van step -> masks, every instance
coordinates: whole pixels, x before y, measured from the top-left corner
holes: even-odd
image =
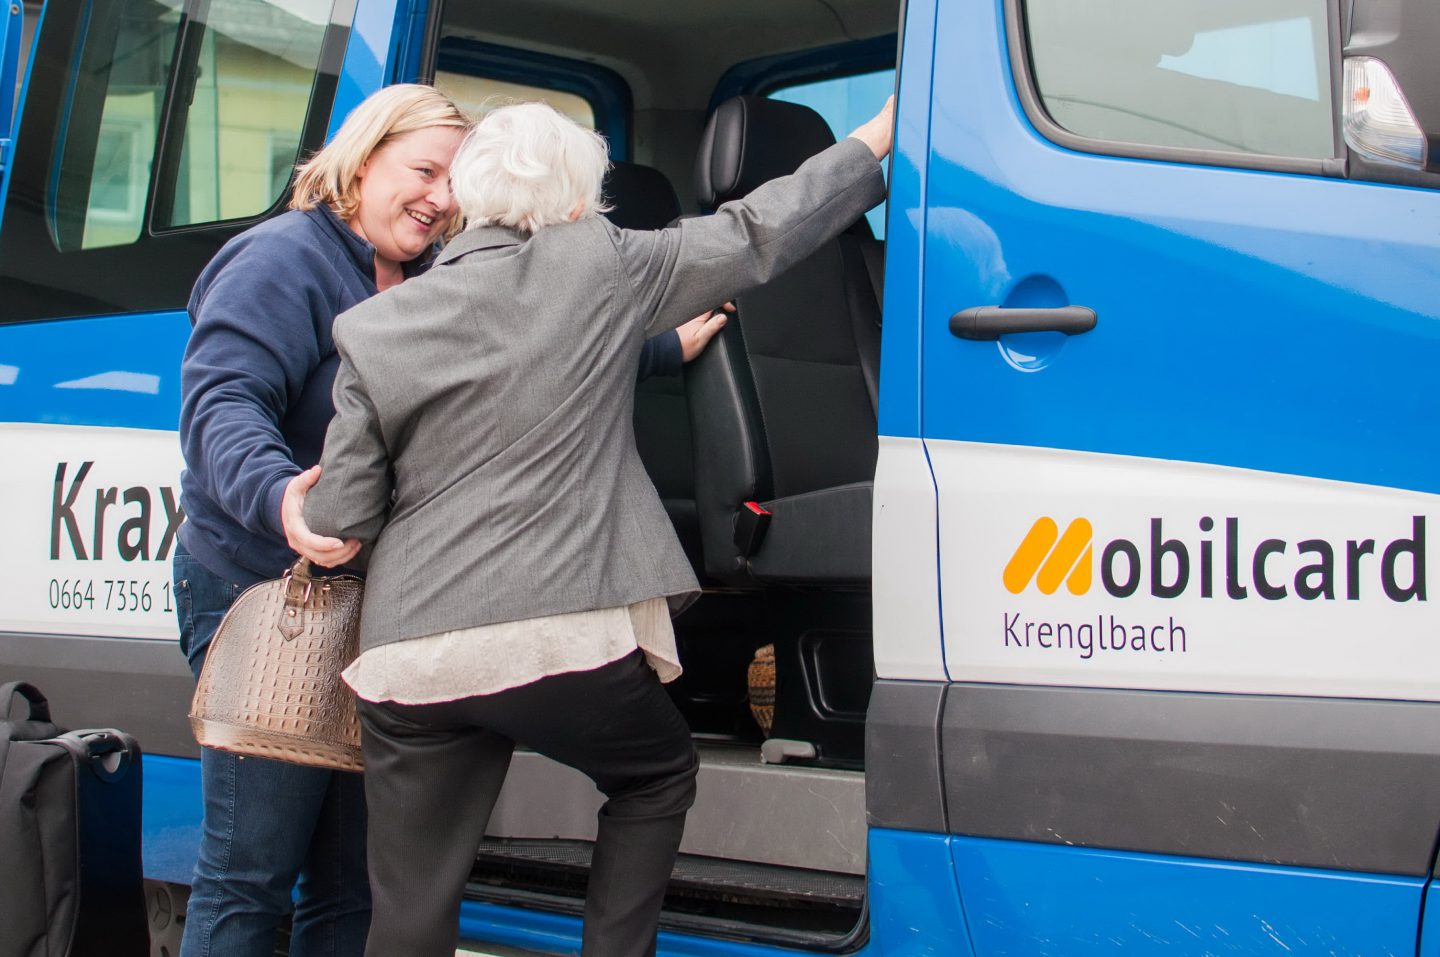
[[[677,860],[671,879],[671,893],[720,892],[732,897],[751,897],[774,904],[801,900],[858,907],[864,896],[865,880],[862,876],[726,860],[683,854]],[[593,846],[590,842],[525,839],[486,838],[479,847],[475,876],[483,882],[483,873],[497,868],[506,870],[505,864],[522,865],[559,872],[588,873]]]
[[[660,927],[680,933],[822,950],[851,949],[864,933],[865,880],[862,876],[680,854],[665,899]],[[480,849],[465,893],[469,899],[575,915],[582,912],[592,848],[586,841],[489,838]]]
[[[865,874],[866,824],[864,772],[762,763],[759,748],[701,744],[696,801],[688,815],[681,853],[706,858],[857,875]],[[583,774],[522,748],[515,753],[501,796],[489,821],[489,837],[516,840],[594,841],[597,811],[604,799]]]

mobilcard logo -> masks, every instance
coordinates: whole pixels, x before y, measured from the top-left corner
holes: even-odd
[[[1086,518],[1077,518],[1067,526],[1062,537],[1057,523],[1051,517],[1042,517],[1034,523],[1005,568],[1002,578],[1006,587],[1012,594],[1021,594],[1035,577],[1037,588],[1044,594],[1053,594],[1063,581],[1071,594],[1080,595],[1089,592],[1092,582],[1092,525]]]
[[[1292,543],[1280,538],[1264,538],[1247,547],[1242,538],[1239,517],[1226,517],[1222,542],[1224,598],[1246,600],[1251,590],[1263,600],[1282,600],[1293,594],[1303,600],[1360,600],[1367,591],[1373,594],[1375,578],[1386,597],[1395,603],[1427,600],[1425,516],[1411,516],[1409,536],[1396,537],[1380,548],[1375,538],[1357,538],[1336,542],[1313,537],[1294,543],[1295,560],[1287,561]],[[1126,598],[1135,594],[1147,576],[1151,597],[1177,599],[1191,587],[1193,569],[1201,598],[1216,597],[1216,540],[1203,536],[1197,544],[1166,537],[1162,518],[1151,517],[1148,552],[1129,539],[1117,538],[1104,545],[1099,558],[1101,587],[1112,597]],[[1033,523],[1003,570],[1002,581],[1008,591],[1018,596],[1032,584],[1044,595],[1054,594],[1063,583],[1071,595],[1086,595],[1093,585],[1093,526],[1087,518],[1075,518],[1061,533],[1058,523],[1047,515]],[[1213,533],[1217,524],[1207,515],[1197,522],[1200,533]]]

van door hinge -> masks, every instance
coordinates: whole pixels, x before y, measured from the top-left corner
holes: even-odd
[[[8,138],[0,138],[0,173],[1,175],[8,166],[12,147],[12,140]]]

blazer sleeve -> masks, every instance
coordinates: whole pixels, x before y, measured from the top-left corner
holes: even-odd
[[[614,230],[611,234],[631,283],[648,337],[677,326],[703,311],[770,280],[834,238],[885,197],[885,186],[879,163],[865,144],[848,137],[802,164],[796,173],[767,182],[742,199],[722,205],[713,215],[684,220],[676,226],[653,232]]]
[[[321,461],[322,473],[320,480],[307,494],[304,512],[306,523],[314,533],[345,539],[356,538],[368,545],[376,540],[387,519],[393,487],[393,474],[379,419],[364,384],[338,334],[340,325],[337,321],[337,343],[341,357],[333,390],[335,414],[328,427]]]

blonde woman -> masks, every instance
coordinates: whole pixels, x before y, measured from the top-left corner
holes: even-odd
[[[300,169],[290,211],[241,234],[226,245],[200,275],[187,307],[194,329],[182,365],[181,441],[187,467],[182,479],[183,524],[173,565],[182,648],[197,676],[218,623],[243,588],[282,573],[300,549],[326,565],[345,564],[356,555],[355,547],[318,540],[303,531],[287,543],[279,507],[288,480],[317,461],[334,410],[330,391],[339,364],[330,326],[338,313],[414,275],[455,222],[448,169],[469,122],[451,100],[428,86],[389,87],[365,100],[348,118],[332,142]],[[297,885],[290,953],[296,957],[362,954],[371,911],[365,864],[365,803],[360,776],[202,750],[203,830],[181,952],[183,956],[268,957]]]

